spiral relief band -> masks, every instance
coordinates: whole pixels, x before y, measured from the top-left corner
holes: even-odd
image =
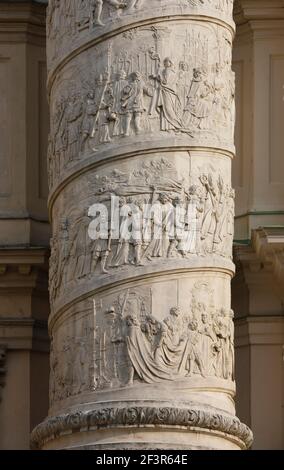
[[[231,65],[234,30],[231,0],[52,0],[48,4],[48,85],[51,119],[48,153],[50,198],[49,209],[53,226],[50,266],[50,294],[52,310],[49,325],[51,341],[50,417],[33,432],[33,443],[38,448],[173,448],[248,448],[251,443],[251,432],[235,417],[234,328],[234,313],[231,309],[230,282],[234,272],[232,257],[235,194],[231,182],[231,167],[234,154],[235,86]],[[125,427],[132,427],[126,444]],[[150,399],[152,407],[144,405]]]

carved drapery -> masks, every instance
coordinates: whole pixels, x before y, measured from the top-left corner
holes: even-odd
[[[53,226],[52,251],[50,263],[50,288],[52,311],[50,319],[51,350],[50,417],[33,432],[33,445],[45,448],[113,448],[125,446],[127,429],[131,425],[132,436],[127,448],[145,447],[177,448],[245,448],[251,444],[250,431],[235,418],[232,398],[235,390],[234,375],[233,313],[230,307],[230,281],[233,274],[232,251],[234,208],[234,192],[231,186],[231,162],[234,152],[233,138],[234,120],[234,76],[231,70],[231,51],[234,32],[231,0],[93,0],[75,1],[49,1],[48,25],[49,89],[51,114],[51,129],[48,154],[50,195],[49,208]],[[91,238],[90,229],[93,203],[104,205],[111,213],[114,196],[118,199],[120,228],[130,223],[132,231],[130,239],[121,234],[116,238],[109,229],[107,237]],[[142,231],[138,221],[146,217],[151,228],[155,222],[152,213],[144,215],[147,206],[159,208],[161,235],[158,239]],[[168,230],[169,214],[174,214],[174,232]],[[181,207],[186,215],[183,221],[176,215]],[[154,425],[161,430],[154,435],[151,429]],[[179,224],[183,227],[183,236],[178,234]],[[72,438],[65,432],[73,430]]]

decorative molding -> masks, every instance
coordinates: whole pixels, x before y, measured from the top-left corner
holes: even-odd
[[[4,264],[11,265],[29,265],[27,264],[36,265],[41,265],[45,262],[45,258],[48,250],[46,248],[38,247],[12,247],[0,246],[0,265]]]
[[[49,352],[50,344],[47,321],[41,320],[36,320],[32,318],[21,318],[1,317],[0,315],[0,341],[5,340],[6,347],[12,350],[30,350],[44,352]]]
[[[155,426],[156,428],[168,426],[173,427],[177,427],[196,428],[218,432],[225,433],[242,441],[244,449],[251,447],[253,440],[252,434],[250,430],[246,425],[242,424],[238,418],[233,416],[222,414],[218,412],[191,408],[157,407],[133,407],[129,408],[106,408],[87,411],[82,411],[51,417],[36,427],[31,436],[32,448],[37,449],[42,448],[47,442],[66,434],[74,432],[86,432],[93,428],[99,429],[113,427],[140,427]]]
[[[237,24],[237,25],[242,24],[248,21],[253,20],[279,20],[284,19],[284,4],[283,0],[236,0],[234,6],[234,18]]]
[[[274,274],[276,281],[284,285],[284,227],[264,227],[253,231],[251,245],[247,247],[241,246],[236,246],[235,250],[236,260],[249,267],[251,272],[257,272],[265,268]]]
[[[45,39],[46,33],[45,29],[46,19],[46,5],[43,3],[39,3],[34,1],[16,2],[9,2],[5,1],[0,3],[0,41],[19,42],[27,42],[40,45],[45,46]]]
[[[249,286],[258,283],[263,283],[267,286],[271,284],[272,288],[283,304],[284,300],[284,227],[263,227],[253,231],[250,246],[239,245],[235,246],[234,251],[237,267],[237,271],[239,278],[243,272],[244,280]]]
[[[18,350],[33,350],[45,352],[49,352],[49,345],[47,321],[44,321],[44,315],[48,316],[48,249],[38,248],[0,247],[0,295],[2,299],[0,311],[0,341],[4,341],[9,349]],[[41,300],[41,313],[38,312],[38,304],[34,303],[32,299],[40,296]],[[13,304],[4,300],[13,298]]]
[[[258,316],[254,315],[246,318],[240,318],[235,320],[235,347],[237,348],[251,346],[249,347],[255,346],[282,347],[284,342],[284,320],[283,316],[260,315]]]
[[[43,272],[45,276],[47,276],[48,266],[48,258],[49,250],[46,248],[36,248],[0,247],[0,275],[1,281],[0,290],[17,289],[20,287],[35,287],[37,281],[41,272]]]
[[[209,259],[204,256],[201,261],[197,260],[183,260],[167,259],[162,263],[157,262],[149,267],[142,266],[138,268],[130,266],[127,270],[123,268],[119,273],[102,276],[97,276],[97,279],[88,279],[83,283],[72,284],[72,287],[66,286],[65,292],[65,296],[60,298],[54,302],[52,315],[49,319],[53,321],[76,302],[85,299],[90,295],[94,295],[103,289],[107,289],[113,285],[119,286],[124,282],[126,273],[129,281],[151,280],[158,275],[171,276],[176,273],[181,277],[186,275],[189,271],[198,273],[201,269],[206,273],[216,272],[228,275],[232,278],[235,272],[235,267],[231,260],[227,260],[219,256],[214,256],[214,265],[209,265]]]

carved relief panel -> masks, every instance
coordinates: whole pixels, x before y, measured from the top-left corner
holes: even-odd
[[[220,274],[206,277],[194,274],[194,276],[181,276],[177,279],[163,280],[149,284],[145,283],[109,290],[104,293],[96,295],[93,300],[84,301],[71,309],[63,325],[53,326],[53,335],[51,359],[51,395],[53,404],[84,392],[115,390],[126,387],[167,382],[173,389],[179,381],[183,382],[185,387],[190,387],[192,378],[198,377],[206,383],[209,378],[234,382],[233,313],[229,306],[224,280]],[[165,299],[161,302],[161,294],[166,292]],[[226,285],[229,289],[229,278]],[[83,306],[89,306],[84,311]]]
[[[51,339],[50,368],[50,397],[51,407],[56,401],[60,401],[76,395],[92,388],[95,373],[92,360],[93,356],[93,342],[95,341],[96,335],[92,313],[92,302],[86,302],[72,308],[71,311],[72,315],[64,324],[60,323],[58,328],[53,333]]]
[[[47,32],[49,40],[48,49],[48,54],[50,67],[56,64],[58,55],[67,54],[73,50],[74,46],[90,39],[99,37],[107,31],[113,31],[129,22],[137,23],[137,14],[139,14],[139,18],[150,18],[155,12],[155,16],[162,16],[171,14],[172,16],[179,15],[205,14],[224,21],[230,23],[231,16],[233,5],[233,0],[152,0],[151,2],[143,0],[50,0],[48,5],[47,20]],[[72,36],[72,42],[69,40]]]
[[[53,213],[57,216],[53,225],[52,252],[50,266],[50,289],[52,302],[58,301],[62,295],[74,295],[89,282],[113,282],[118,275],[128,277],[154,269],[164,269],[172,263],[173,269],[180,263],[189,268],[198,263],[202,264],[207,257],[213,255],[222,260],[230,260],[232,256],[232,248],[234,213],[234,192],[230,184],[230,159],[219,153],[209,155],[205,152],[178,152],[162,156],[157,154],[134,157],[130,160],[117,162],[115,167],[111,164],[98,168],[96,172],[83,175],[76,180],[76,185],[72,184],[67,186],[54,203]],[[108,234],[92,238],[90,232],[92,221],[98,220],[95,213],[90,213],[93,204],[100,204],[105,211],[103,216],[107,225]]]
[[[103,152],[122,153],[151,146],[154,141],[158,147],[170,147],[178,143],[182,146],[210,146],[227,149],[233,151],[232,142],[234,122],[234,76],[231,70],[231,33],[224,27],[193,22],[190,27],[181,24],[164,26],[162,23],[155,26],[132,29],[81,54],[79,58],[74,58],[64,69],[64,73],[59,73],[52,89],[51,130],[49,152],[49,179],[51,188],[63,178],[90,158],[99,159]]]

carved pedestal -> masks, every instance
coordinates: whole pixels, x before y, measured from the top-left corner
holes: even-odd
[[[49,1],[49,74],[48,85],[52,118],[49,148],[50,214],[53,224],[52,252],[50,266],[50,286],[52,309],[49,326],[52,340],[50,392],[50,416],[33,433],[33,445],[46,449],[70,448],[81,449],[245,449],[251,444],[251,432],[235,417],[234,402],[235,387],[234,376],[233,312],[230,307],[230,283],[234,270],[231,253],[233,236],[234,192],[231,187],[231,162],[234,152],[233,138],[234,118],[234,77],[231,71],[231,52],[234,29],[231,0],[114,0],[77,2]],[[104,222],[109,222],[110,214],[123,226],[133,229],[129,238],[108,228],[106,237],[92,238],[97,229],[91,228],[97,214],[96,203],[105,207]],[[149,206],[159,209],[160,238],[155,237],[151,231],[156,222],[153,212],[146,211]],[[141,230],[139,224],[143,214],[151,233]],[[186,214],[184,220],[177,215],[182,207]],[[171,231],[168,224],[169,219],[174,220]]]

